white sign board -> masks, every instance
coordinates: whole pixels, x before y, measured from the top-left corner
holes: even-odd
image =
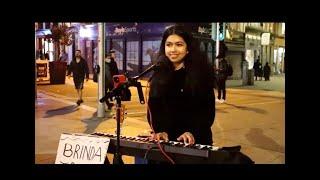
[[[270,41],[270,33],[263,33],[261,37],[261,45],[269,45]]]
[[[103,164],[105,160],[110,141],[110,139],[106,137],[93,136],[82,134],[61,134],[55,164]]]

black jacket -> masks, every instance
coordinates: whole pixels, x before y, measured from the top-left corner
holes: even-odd
[[[226,60],[224,59],[222,59],[219,63],[219,67],[217,71],[218,71],[218,78],[221,79],[225,79],[223,80],[227,79],[227,67],[228,65]]]
[[[112,57],[110,63],[105,62],[105,65],[109,67],[108,68],[110,71],[111,77],[115,76],[113,75],[118,75],[119,74],[119,70],[118,69],[117,64],[113,58]]]
[[[152,116],[151,120],[149,110],[148,113],[148,120],[150,124],[152,120],[152,125],[156,133],[161,132],[167,132],[170,140],[176,141],[179,136],[185,132],[191,132],[194,136],[197,144],[212,144],[212,136],[211,127],[213,123],[215,115],[215,104],[213,88],[214,87],[206,85],[211,84],[208,79],[204,79],[204,81],[198,80],[198,82],[203,82],[198,90],[196,89],[192,89],[191,83],[192,79],[192,73],[189,73],[187,69],[183,68],[177,71],[171,71],[167,69],[163,69],[158,72],[155,72],[151,80],[148,104]]]
[[[257,60],[254,64],[253,68],[254,70],[254,75],[257,76],[262,76],[263,72],[262,64],[258,61]]]
[[[271,69],[269,65],[265,65],[263,69],[264,73],[265,78],[266,77],[269,77],[270,75]]]
[[[76,78],[85,78],[83,77],[89,78],[89,71],[88,66],[86,60],[81,57],[79,63],[76,62],[76,58],[73,59],[70,64],[68,70],[68,75],[72,74],[71,73],[71,72],[73,73],[73,77]]]
[[[105,83],[106,87],[110,87],[112,90],[113,86],[113,77],[114,75],[118,75],[119,73],[117,66],[117,64],[112,57],[111,60],[109,63],[105,62],[105,81],[106,81]]]

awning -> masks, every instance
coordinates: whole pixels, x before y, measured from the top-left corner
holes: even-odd
[[[51,35],[52,34],[50,29],[39,29],[37,30],[36,31],[36,37],[39,38],[45,38],[46,35]]]
[[[36,33],[36,37],[39,38],[45,38],[49,35],[52,35],[52,33],[51,29],[39,29],[34,33]],[[67,28],[67,33],[77,33],[78,31],[78,29],[76,27],[72,26]]]

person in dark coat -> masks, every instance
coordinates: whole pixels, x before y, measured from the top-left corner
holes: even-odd
[[[260,62],[259,57],[254,64],[253,69],[254,67],[254,72],[255,80],[258,80],[257,76],[258,78],[259,76],[261,81],[262,79],[263,72],[262,65]]]
[[[268,66],[268,62],[267,61],[263,69],[264,73],[264,75],[265,81],[269,81],[271,69],[269,65]]]
[[[76,50],[75,57],[71,62],[68,68],[68,78],[70,78],[72,72],[73,75],[73,79],[75,87],[76,91],[77,89],[78,99],[76,103],[79,105],[84,102],[83,101],[82,97],[82,93],[84,81],[85,77],[87,82],[89,79],[89,71],[87,63],[85,59],[81,56],[81,52],[80,50]]]
[[[217,75],[217,83],[218,95],[218,99],[216,99],[217,102],[224,103],[226,100],[226,89],[227,71],[227,62],[222,55],[218,55],[217,57],[219,60],[219,67],[216,71]],[[222,94],[222,98],[221,96]]]
[[[213,142],[211,128],[213,124],[215,116],[215,98],[213,89],[214,79],[214,73],[212,69],[208,64],[206,55],[200,53],[199,42],[194,39],[184,27],[180,25],[176,25],[169,28],[164,32],[159,54],[158,62],[160,65],[159,69],[155,71],[149,80],[150,86],[148,105],[148,111],[147,115],[148,121],[153,131],[153,138],[166,141],[182,141],[189,144],[202,144],[211,145]]]
[[[110,54],[107,54],[105,58],[105,89],[106,93],[110,91],[114,88],[113,80],[113,76],[116,75],[120,74],[119,73],[117,65],[114,59],[114,55],[111,54],[115,52],[112,50],[111,49]],[[107,99],[106,101],[105,101],[108,108],[110,110],[114,104],[109,102]]]

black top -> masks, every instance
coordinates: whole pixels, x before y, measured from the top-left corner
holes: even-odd
[[[215,105],[213,89],[208,89],[207,93],[199,94],[192,94],[191,89],[187,80],[187,73],[185,68],[180,68],[182,69],[168,73],[167,71],[167,77],[161,76],[161,73],[154,75],[151,82],[150,92],[148,104],[152,117],[152,124],[156,133],[161,132],[167,132],[170,140],[174,141],[185,132],[191,132],[195,138],[195,143],[200,144],[212,144],[212,136],[211,127],[213,123],[215,114]],[[150,124],[150,115],[148,111],[148,119]]]
[[[113,88],[113,79],[112,79],[114,75],[118,75],[119,73],[119,71],[117,67],[117,64],[113,58],[110,59],[112,60],[108,63],[109,62],[105,62],[105,81],[106,81],[105,83],[107,87],[109,87]]]
[[[69,66],[68,73],[68,75],[70,75],[72,71],[73,74],[73,77],[76,78],[80,78],[80,79],[85,77],[88,78],[89,78],[89,71],[88,66],[86,60],[81,57],[79,63],[77,63],[75,57],[71,62]]]
[[[228,75],[227,74],[227,67],[228,65],[226,60],[224,59],[223,59],[219,62],[218,77],[218,78],[222,79],[226,79]]]
[[[269,76],[271,71],[271,70],[270,66],[266,64],[263,69],[265,76]]]

